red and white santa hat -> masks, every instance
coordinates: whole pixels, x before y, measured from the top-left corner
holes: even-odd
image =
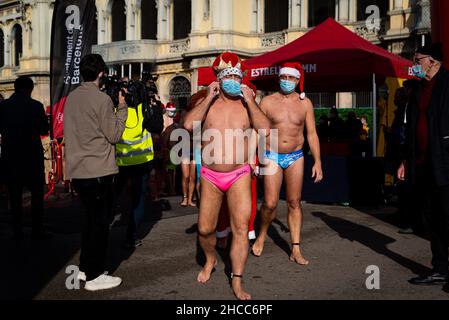
[[[166,104],[165,109],[168,112],[175,112],[176,110],[176,108],[174,104],[170,102]]]
[[[217,76],[217,80],[221,80],[224,77],[230,75],[236,75],[243,78],[243,73],[241,69],[241,61],[239,57],[235,54],[230,52],[224,52],[217,57],[213,63],[212,67],[214,71]]]
[[[279,76],[284,75],[288,75],[293,76],[300,80],[299,88],[300,90],[300,100],[304,100],[306,96],[304,92],[304,71],[303,67],[300,63],[294,62],[285,62],[281,67],[279,72]]]

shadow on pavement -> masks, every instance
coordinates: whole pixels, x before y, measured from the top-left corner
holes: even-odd
[[[23,211],[23,222],[25,234],[25,238],[19,241],[12,239],[12,232],[11,217],[5,206],[0,209],[0,227],[3,231],[0,237],[0,249],[1,255],[0,272],[3,276],[0,285],[0,300],[32,299],[60,272],[66,268],[68,263],[77,253],[80,247],[80,238],[72,235],[79,233],[81,228],[81,206],[77,200],[67,199],[46,202],[44,221],[48,229],[56,235],[51,240],[31,240],[31,227],[30,208],[25,205]]]
[[[128,248],[124,246],[125,240],[126,228],[124,228],[122,235],[118,237],[114,237],[110,239],[109,248],[109,262],[107,265],[109,269],[110,273],[114,273],[120,266],[122,262],[128,260],[132,256],[136,249],[137,248]],[[151,202],[147,200],[145,206],[145,216],[137,231],[137,237],[140,239],[145,239],[154,227],[162,218],[163,212],[161,202]],[[118,225],[126,225],[130,214],[129,210],[126,209],[127,213],[123,214]],[[146,244],[143,241],[143,246]]]
[[[336,231],[341,238],[357,242],[369,248],[377,253],[385,256],[416,274],[424,274],[431,270],[429,268],[421,264],[411,260],[395,252],[388,249],[387,245],[397,241],[395,239],[378,232],[368,227],[340,218],[331,216],[322,212],[313,212],[312,215],[319,218],[331,228]]]
[[[279,226],[281,232],[285,233],[289,233],[289,228],[277,218],[275,218],[271,225],[269,227],[267,235],[272,239],[276,246],[277,246],[281,249],[289,256],[290,256],[291,252],[291,248],[289,242],[284,239],[284,238],[278,231],[274,226],[275,224]],[[259,234],[260,226],[261,222],[260,215],[260,211],[258,211],[256,216],[255,223],[255,228],[256,236],[260,235]]]
[[[7,209],[3,204],[0,208],[0,272],[3,276],[0,285],[0,300],[29,300],[35,298],[59,273],[64,272],[74,258],[74,264],[78,264],[78,257],[81,241],[81,233],[83,217],[83,209],[78,199],[67,197],[45,203],[45,209],[44,222],[48,230],[55,234],[52,239],[39,241],[31,239],[31,228],[30,209],[25,203],[23,211],[23,220],[25,235],[25,239],[18,241],[12,239],[12,233],[11,218]],[[126,229],[127,217],[124,217],[124,223],[120,223],[113,227],[111,231],[108,246],[108,254],[107,267],[111,273],[115,271],[123,261],[128,259],[134,253],[135,249],[126,249],[123,245]],[[162,218],[162,209],[160,203],[147,203],[146,208],[146,215],[139,231],[142,237],[148,236],[155,224]],[[65,283],[61,281],[60,286],[64,287]]]

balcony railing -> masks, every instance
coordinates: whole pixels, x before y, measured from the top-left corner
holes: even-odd
[[[348,25],[353,27],[353,31],[358,35],[364,38],[369,41],[374,42],[380,42],[382,38],[386,33],[386,19],[379,19],[377,27],[375,24],[371,25],[365,21],[360,21],[348,24]]]
[[[281,46],[285,45],[286,37],[285,38],[285,34],[282,30],[281,32],[268,33],[264,34],[260,37],[261,45],[262,48]]]
[[[105,61],[110,62],[115,62],[122,61],[127,58],[131,60],[147,61],[150,62],[156,59],[157,46],[157,42],[154,40],[136,40],[134,41],[123,41],[115,42],[99,45],[93,46],[92,52],[102,55]]]

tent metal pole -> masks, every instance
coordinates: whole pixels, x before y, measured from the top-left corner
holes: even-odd
[[[373,151],[373,157],[377,157],[377,107],[376,109],[377,103],[377,97],[376,76],[373,72],[372,95],[372,102],[373,122],[373,135],[372,139],[373,139],[372,143]]]

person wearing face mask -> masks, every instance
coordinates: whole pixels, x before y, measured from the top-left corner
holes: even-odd
[[[306,98],[303,90],[304,80],[304,71],[300,63],[285,63],[280,70],[279,77],[280,91],[264,98],[261,103],[261,109],[271,121],[271,129],[278,129],[278,150],[267,144],[265,156],[268,160],[268,168],[272,168],[275,174],[264,176],[264,200],[261,210],[261,224],[259,234],[252,248],[253,255],[259,257],[262,253],[269,226],[276,216],[276,211],[283,178],[285,179],[286,187],[286,196],[288,204],[288,221],[291,234],[291,248],[290,261],[306,266],[309,262],[303,257],[300,249],[302,217],[301,204],[301,195],[304,171],[304,159],[302,150],[305,140],[303,131],[307,129],[307,137],[315,162],[311,174],[316,184],[323,179],[321,163],[319,138],[316,129],[314,112],[312,102]],[[299,84],[300,93],[295,92]]]
[[[419,210],[422,215],[429,235],[432,255],[432,270],[427,274],[421,275],[410,280],[410,283],[417,285],[444,284],[444,290],[449,292],[449,286],[447,282],[449,278],[448,246],[449,218],[449,71],[442,66],[443,52],[441,42],[428,45],[417,50],[415,56],[415,65],[412,70],[419,83],[414,86],[409,98],[405,119],[406,127],[406,145],[403,160],[397,174],[400,180],[408,180],[413,186],[414,196],[410,198],[418,201],[413,207]]]
[[[269,135],[269,120],[261,110],[255,101],[252,90],[247,86],[241,85],[243,74],[239,57],[233,53],[225,52],[215,59],[213,67],[218,79],[209,85],[206,97],[184,117],[184,128],[192,132],[194,127],[198,122],[202,123],[203,132],[200,210],[198,220],[199,241],[206,257],[206,262],[196,279],[199,283],[207,283],[217,262],[215,247],[217,239],[215,234],[220,207],[226,197],[229,211],[233,238],[230,254],[232,267],[231,280],[232,288],[236,297],[241,300],[251,299],[251,295],[244,290],[242,283],[243,274],[249,251],[248,226],[251,214],[251,168],[249,162],[250,155],[248,151],[250,144],[250,139],[243,139],[243,143],[237,143],[239,133],[252,135],[254,129],[261,135],[265,136]],[[230,130],[234,135],[233,140],[225,138]],[[236,155],[242,151],[244,152],[242,159]],[[206,136],[210,134],[214,135],[212,139]]]

